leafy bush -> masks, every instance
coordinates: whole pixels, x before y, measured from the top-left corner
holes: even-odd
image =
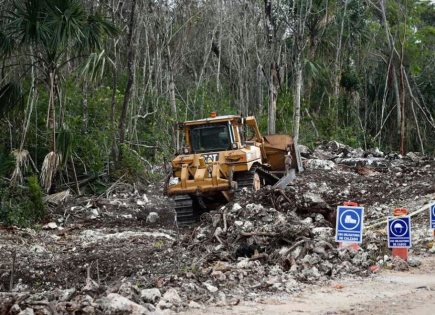
[[[43,193],[36,176],[32,176],[28,178],[28,188],[16,187],[11,187],[4,185],[0,187],[0,222],[9,225],[14,225],[22,227],[29,227],[43,220],[46,215],[46,209],[43,202]]]
[[[143,162],[136,151],[133,150],[124,144],[120,148],[120,159],[117,165],[116,170],[113,174],[117,177],[125,176],[125,180],[133,182],[144,177],[145,173],[145,167]]]

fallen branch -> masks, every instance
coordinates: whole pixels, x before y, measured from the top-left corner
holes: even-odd
[[[245,237],[258,236],[263,236],[274,237],[278,235],[277,233],[267,232],[241,232],[240,235]]]
[[[409,214],[410,217],[414,216],[424,211],[428,211],[431,204],[426,204],[421,208]],[[378,222],[375,223],[368,226],[364,227],[365,230],[367,230],[380,226],[384,224],[387,224],[388,220],[389,219],[383,219],[382,221]],[[431,198],[435,198],[435,194],[434,194],[429,197]]]

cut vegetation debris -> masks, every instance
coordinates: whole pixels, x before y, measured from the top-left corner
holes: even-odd
[[[139,191],[128,185],[119,185],[103,197],[69,197],[50,210],[50,218],[55,228],[39,230],[11,228],[2,228],[0,235],[0,251],[5,254],[0,262],[0,288],[6,293],[1,293],[0,314],[6,314],[5,309],[45,311],[55,308],[60,315],[75,311],[84,314],[106,314],[131,313],[142,314],[165,309],[178,310],[203,307],[207,305],[232,305],[274,292],[297,293],[309,285],[329,283],[338,279],[368,277],[385,269],[406,270],[419,267],[421,258],[434,253],[432,232],[429,228],[426,207],[435,194],[435,159],[414,153],[403,157],[393,153],[385,154],[377,150],[364,151],[331,142],[312,151],[303,150],[305,170],[284,190],[275,190],[268,186],[255,193],[243,190],[236,200],[216,210],[203,214],[199,223],[190,227],[177,228],[170,200],[162,196],[164,186],[150,186]],[[359,203],[365,210],[365,228],[361,250],[340,249],[334,241],[335,208],[348,200]],[[405,207],[412,213],[413,239],[411,259],[407,262],[391,257],[386,241],[385,220],[395,207]]]

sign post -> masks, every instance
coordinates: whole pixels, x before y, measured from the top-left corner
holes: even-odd
[[[341,247],[349,247],[353,249],[358,250],[359,246],[362,242],[363,221],[364,217],[364,207],[359,207],[357,203],[350,202],[346,202],[343,206],[337,206],[336,232],[335,239],[337,243],[338,241]]]
[[[408,213],[407,209],[401,208],[394,209],[394,216],[388,218],[388,247],[392,249],[392,257],[399,257],[407,262],[408,259],[408,250],[411,246],[411,222],[410,217],[406,215]]]

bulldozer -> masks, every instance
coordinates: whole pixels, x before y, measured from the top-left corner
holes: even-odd
[[[291,136],[279,134],[262,136],[254,116],[233,115],[219,116],[214,112],[207,118],[177,123],[177,140],[181,134],[183,139],[178,146],[177,154],[171,163],[171,169],[167,178],[165,189],[166,195],[173,197],[177,218],[177,222],[182,225],[193,224],[203,212],[214,209],[233,199],[244,190],[258,191],[264,185],[272,185],[277,188],[284,188],[295,176],[296,172],[303,170],[299,152]]]

